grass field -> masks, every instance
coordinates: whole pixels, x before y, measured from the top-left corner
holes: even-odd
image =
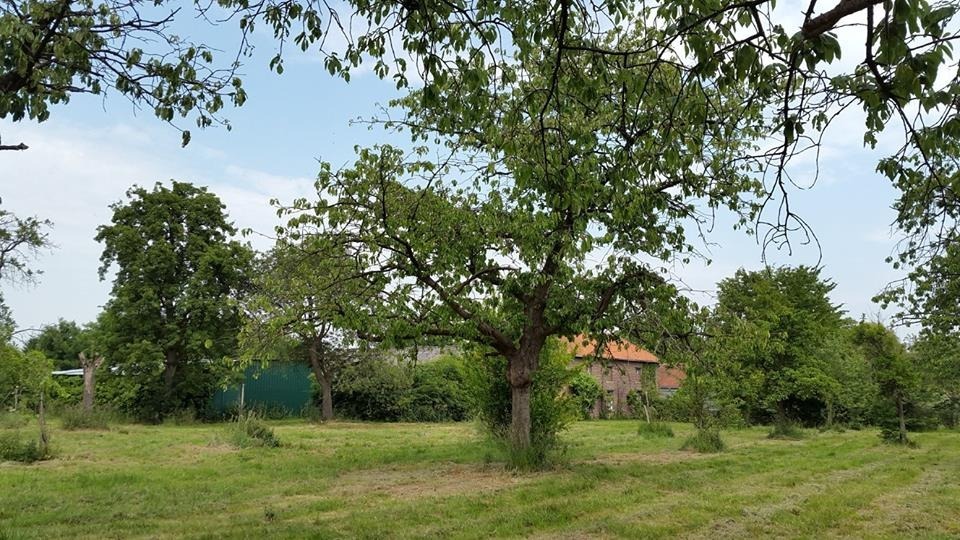
[[[335,423],[321,426],[299,422],[274,423],[284,447],[236,450],[219,443],[223,426],[121,426],[108,431],[53,432],[59,458],[33,465],[0,464],[0,538],[109,537],[490,537],[589,538],[622,537],[800,537],[951,538],[960,536],[960,433],[942,432],[917,434],[918,449],[905,449],[882,444],[874,431],[814,434],[801,441],[769,441],[761,429],[726,432],[729,451],[708,456],[676,450],[691,427],[675,424],[676,439],[642,439],[633,420],[577,423],[565,436],[569,444],[566,464],[550,472],[516,473],[505,471],[473,425]]]

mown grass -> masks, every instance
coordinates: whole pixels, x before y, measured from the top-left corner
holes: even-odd
[[[223,425],[169,426],[128,425],[106,431],[53,431],[59,458],[33,465],[0,464],[0,538],[113,537],[286,537],[346,538],[435,537],[709,537],[713,538],[846,536],[859,538],[950,537],[960,536],[960,434],[949,432],[916,434],[919,448],[910,449],[882,444],[874,431],[816,434],[799,441],[769,440],[765,428],[723,432],[728,450],[714,455],[677,450],[682,441],[694,432],[689,425],[671,424],[678,438],[642,438],[634,421],[599,421],[577,423],[565,436],[568,464],[548,472],[518,473],[505,470],[493,449],[471,424],[384,424],[269,422],[284,446],[238,449],[216,441]]]

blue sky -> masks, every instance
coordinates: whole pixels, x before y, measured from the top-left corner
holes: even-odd
[[[43,253],[33,265],[45,273],[34,287],[1,286],[20,328],[35,328],[61,318],[83,322],[94,319],[109,295],[109,284],[96,276],[101,248],[93,239],[97,226],[110,220],[109,204],[121,200],[130,184],[148,185],[173,178],[207,186],[223,199],[236,226],[269,232],[278,221],[267,201],[310,195],[320,159],[338,166],[352,162],[354,148],[388,140],[383,133],[349,121],[371,115],[397,93],[391,81],[381,81],[369,72],[356,73],[349,84],[329,76],[318,59],[302,54],[288,61],[280,77],[265,68],[273,46],[265,41],[244,69],[249,100],[242,108],[225,111],[234,129],[193,130],[193,143],[181,149],[179,133],[143,111],[137,114],[122,96],[83,96],[53,110],[51,120],[41,124],[0,122],[0,133],[7,143],[23,141],[31,147],[27,152],[0,152],[0,192],[4,208],[20,215],[36,215],[54,221],[51,237],[56,248]],[[818,182],[812,189],[791,191],[793,208],[811,225],[821,241],[823,273],[838,283],[832,299],[855,317],[875,317],[880,309],[869,299],[887,283],[900,276],[883,261],[894,249],[891,228],[895,190],[873,169],[881,152],[862,148],[862,125],[856,113],[841,117],[825,141]],[[698,300],[709,303],[715,283],[740,267],[761,268],[763,251],[754,238],[733,230],[723,218],[710,238],[712,264],[671,268],[691,289]],[[793,255],[767,250],[767,260],[776,264],[816,264],[821,255],[815,246],[797,246]],[[267,247],[266,239],[250,238],[256,247]],[[798,163],[798,170],[810,171],[811,163]]]

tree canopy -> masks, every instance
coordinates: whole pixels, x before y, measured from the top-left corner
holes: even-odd
[[[550,55],[552,36],[538,31],[534,9],[513,28],[532,46],[493,68],[480,55],[457,60],[464,68],[391,104],[402,116],[382,121],[383,127],[408,130],[415,146],[409,151],[385,145],[361,150],[354,167],[338,171],[325,164],[318,180],[318,199],[296,201],[290,209],[293,228],[310,223],[339,241],[360,266],[362,276],[374,276],[388,283],[380,297],[383,309],[367,321],[378,333],[399,338],[421,335],[439,335],[478,343],[507,358],[517,414],[513,436],[519,446],[529,445],[528,393],[540,354],[548,336],[615,331],[625,312],[640,313],[675,293],[649,260],[685,259],[696,251],[687,229],[707,222],[716,208],[729,208],[747,223],[756,207],[752,201],[759,188],[748,163],[741,162],[742,151],[752,145],[762,111],[705,81],[687,81],[675,67],[640,54],[627,63],[589,50],[557,59]],[[638,42],[659,31],[633,18],[629,39]],[[564,24],[585,25],[582,13],[570,11]],[[616,31],[596,37],[596,46],[619,38]]]
[[[109,363],[120,368],[114,383],[128,385],[138,412],[154,420],[173,409],[191,406],[201,410],[218,380],[223,358],[236,353],[236,338],[241,324],[236,298],[247,287],[252,253],[248,247],[231,238],[237,232],[228,220],[219,198],[204,188],[174,181],[169,187],[159,183],[151,190],[136,186],[127,191],[127,201],[114,204],[111,223],[98,228],[96,239],[104,245],[100,275],[104,280],[112,268],[116,269],[110,298],[100,323]]]
[[[235,71],[240,65],[234,57],[221,66],[214,62],[214,49],[206,44],[192,42],[172,31],[176,16],[183,17],[182,8],[172,1],[116,0],[10,0],[0,3],[0,48],[3,60],[0,64],[0,118],[47,120],[52,105],[68,102],[75,94],[100,94],[110,90],[129,98],[135,105],[148,107],[160,119],[172,123],[177,117],[192,118],[201,128],[224,120],[218,115],[226,101],[240,106],[246,97]],[[0,144],[0,150],[25,150],[27,145],[21,142],[17,144]],[[190,130],[183,130],[184,145],[190,140]],[[206,11],[198,5],[197,11]]]
[[[25,347],[27,351],[34,350],[38,351],[48,358],[54,361],[55,366],[59,369],[77,368],[80,364],[79,357],[80,352],[88,351],[90,344],[90,330],[82,328],[74,322],[61,319],[55,324],[47,325],[41,328],[39,332],[26,341]]]
[[[735,336],[733,346],[719,353],[726,356],[725,361],[739,364],[741,369],[739,395],[749,408],[748,415],[757,420],[775,419],[779,426],[796,420],[798,412],[790,408],[802,406],[804,400],[816,400],[825,405],[833,401],[839,389],[839,383],[832,375],[828,360],[833,356],[842,354],[842,350],[830,351],[831,347],[838,346],[836,338],[842,327],[842,312],[828,297],[836,284],[821,277],[819,269],[800,266],[795,268],[786,267],[756,271],[739,270],[735,275],[720,282],[718,286],[718,301],[716,311],[725,335]]]

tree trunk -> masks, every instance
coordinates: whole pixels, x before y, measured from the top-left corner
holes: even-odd
[[[900,443],[907,443],[907,431],[905,422],[905,418],[904,405],[902,396],[898,394],[897,397],[897,408],[899,424],[899,433]]]
[[[165,355],[165,362],[163,375],[164,385],[167,395],[171,394],[174,386],[175,377],[179,361],[175,352],[169,350]]]
[[[533,375],[536,370],[542,343],[539,348],[533,347],[523,349],[509,359],[508,381],[511,388],[511,410],[510,443],[516,450],[524,450],[530,448],[532,442],[531,435],[531,398]]]
[[[325,377],[320,378],[320,382],[322,397],[322,419],[325,421],[329,421],[333,419],[334,415],[333,410],[332,385],[329,377]]]
[[[828,397],[826,404],[827,408],[826,425],[827,428],[832,428],[834,421],[834,410],[833,397]]]
[[[511,386],[512,405],[511,414],[510,439],[511,445],[516,449],[522,450],[530,448],[531,444],[531,389],[532,385],[524,386]]]
[[[786,409],[785,405],[783,401],[778,401],[776,405],[776,422],[779,427],[785,429],[788,424]]]
[[[321,413],[323,421],[329,421],[333,419],[332,379],[322,360],[322,348],[323,346],[321,338],[314,338],[309,347],[309,357],[314,375],[321,388]]]
[[[85,412],[91,412],[93,408],[95,393],[95,375],[96,371],[103,362],[103,357],[95,354],[88,358],[85,353],[81,352],[78,356],[83,370],[83,388],[82,405]]]

